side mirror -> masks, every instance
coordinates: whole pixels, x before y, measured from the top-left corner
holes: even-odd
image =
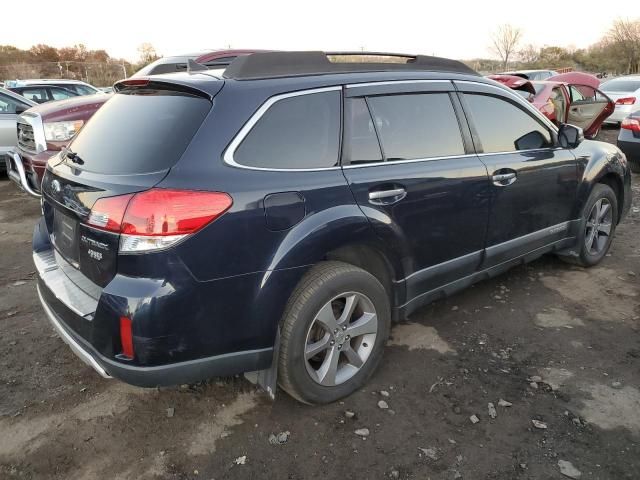
[[[21,104],[17,104],[15,110],[15,114],[21,114],[30,108],[31,108],[30,106]]]
[[[544,148],[549,146],[548,142],[544,135],[538,130],[534,130],[526,134],[515,140],[514,145],[517,150],[524,150]]]
[[[571,149],[575,148],[584,140],[584,136],[582,128],[569,124],[561,124],[558,133],[558,140],[561,147],[567,149]]]

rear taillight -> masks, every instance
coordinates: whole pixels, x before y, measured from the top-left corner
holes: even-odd
[[[640,132],[640,119],[636,118],[626,117],[621,123],[621,128],[624,129],[630,130],[636,132]]]
[[[635,97],[624,97],[626,98],[621,98],[617,99],[615,103],[618,105],[632,105],[635,103],[636,99]]]
[[[127,317],[120,317],[120,328],[121,350],[121,355],[129,359],[133,359],[134,357],[133,337],[132,332],[132,324],[131,320]]]
[[[92,226],[104,230],[120,233],[121,225],[127,206],[133,195],[132,194],[104,198],[97,200],[91,210],[87,223]]]
[[[152,189],[140,193],[99,199],[94,205],[87,221],[90,226],[121,234],[120,252],[141,252],[168,247],[186,236],[194,233],[226,212],[233,203],[231,198],[227,193],[180,190]]]

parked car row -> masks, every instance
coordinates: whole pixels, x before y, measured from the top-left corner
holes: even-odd
[[[4,88],[0,88],[0,172],[6,171],[6,156],[10,154],[17,143],[17,135],[16,126],[18,116],[28,109],[36,105],[36,103],[22,96]]]
[[[9,177],[25,191],[34,196],[40,196],[40,187],[47,162],[52,156],[57,154],[72,139],[75,134],[110,97],[106,95],[90,95],[59,102],[44,104],[21,115],[13,128],[17,133],[17,141],[8,145],[15,146],[6,161]],[[143,70],[155,75],[168,72],[173,73],[187,69],[187,62],[194,57],[206,67],[214,68],[226,66],[233,59],[259,50],[218,50],[177,57],[167,57],[151,64]],[[80,82],[70,81],[80,87],[87,84]],[[138,72],[131,78],[137,78],[142,73]],[[50,80],[51,84],[58,81]]]
[[[141,386],[187,383],[219,375],[247,373],[273,394],[277,383],[299,401],[312,404],[332,402],[362,387],[380,363],[392,321],[404,318],[420,306],[550,252],[585,268],[599,263],[608,252],[616,227],[631,205],[630,173],[626,157],[613,145],[583,139],[583,129],[563,122],[558,111],[555,123],[522,95],[476,73],[461,62],[435,57],[395,55],[395,63],[372,63],[366,53],[342,54],[340,63],[324,52],[262,52],[235,59],[227,68],[132,78],[118,82],[108,102],[87,106],[93,116],[80,129],[69,107],[65,118],[41,105],[22,114],[19,161],[56,150],[42,170],[40,187],[43,216],[33,232],[33,256],[38,274],[38,294],[48,319],[77,355],[101,375]],[[569,85],[559,82],[569,93],[567,109],[597,102],[572,96]]]
[[[493,75],[489,77],[519,92],[526,98],[548,118],[557,125],[568,123],[578,126],[583,129],[586,138],[595,138],[605,120],[614,110],[614,103],[608,96],[598,89],[600,82],[595,76],[577,72],[570,72],[553,76],[541,81],[534,81],[525,79],[520,76],[510,75]]]

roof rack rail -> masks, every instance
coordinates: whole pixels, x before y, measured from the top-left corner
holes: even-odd
[[[474,75],[480,75],[462,62],[441,57],[393,53],[371,52],[333,52],[311,51],[284,51],[256,53],[236,58],[225,71],[223,76],[230,79],[243,80],[263,79],[296,76],[317,75],[339,73],[354,73],[396,71],[436,71]],[[387,57],[388,61],[383,61],[379,58],[370,57]]]

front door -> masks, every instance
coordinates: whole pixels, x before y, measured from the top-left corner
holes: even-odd
[[[603,121],[615,110],[615,103],[603,93],[596,89],[590,86],[574,84],[567,85],[571,100],[566,122],[579,127],[583,129],[585,136],[591,137],[597,133]]]
[[[437,82],[384,84],[379,86],[348,87],[345,102],[345,134],[343,150],[343,170],[358,204],[382,239],[401,254],[405,273],[408,302],[424,293],[475,272],[482,258],[488,213],[488,184],[486,168],[473,152],[465,120],[457,115],[454,102],[459,109],[452,82]]]
[[[508,93],[497,87],[460,82],[461,99],[474,136],[474,141],[479,157],[487,167],[492,191],[484,268],[488,268],[564,239],[569,234],[576,198],[578,184],[576,159],[571,151],[556,147],[554,137],[548,125],[532,111],[522,105]]]

